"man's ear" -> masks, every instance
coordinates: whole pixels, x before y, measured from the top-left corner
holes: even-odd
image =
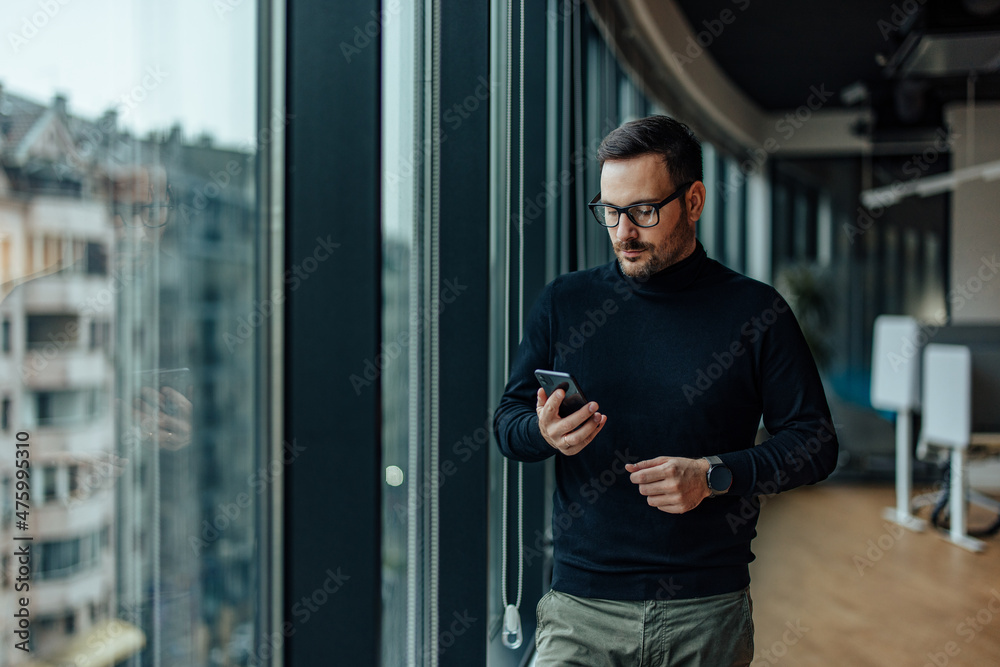
[[[684,197],[687,213],[690,221],[695,222],[699,219],[703,211],[706,201],[706,189],[702,181],[696,181],[688,187]]]

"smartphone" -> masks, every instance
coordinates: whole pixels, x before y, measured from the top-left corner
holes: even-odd
[[[534,371],[537,380],[549,398],[557,388],[565,390],[565,396],[559,408],[559,416],[565,417],[577,411],[588,402],[575,379],[570,373],[540,369]]]

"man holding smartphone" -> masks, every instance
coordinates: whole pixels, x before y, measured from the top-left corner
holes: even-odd
[[[600,146],[601,190],[589,205],[597,223],[607,228],[617,260],[606,265],[560,276],[546,287],[532,310],[493,424],[503,455],[522,462],[557,457],[553,520],[573,517],[569,529],[555,531],[552,590],[538,602],[537,665],[654,665],[719,667],[749,665],[754,653],[748,566],[757,517],[754,497],[824,480],[836,466],[838,445],[818,371],[798,325],[786,302],[773,288],[735,272],[708,258],[694,231],[706,202],[700,143],[686,126],[663,115],[628,122],[610,133]],[[559,415],[563,389],[547,395],[534,378],[535,368],[568,372],[592,401],[565,417]],[[772,438],[754,447],[760,417]],[[581,344],[580,326],[587,321],[589,334]]]

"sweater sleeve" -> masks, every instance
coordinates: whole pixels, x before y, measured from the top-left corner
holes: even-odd
[[[540,432],[535,408],[538,384],[533,371],[538,368],[551,369],[552,359],[550,352],[553,284],[549,284],[536,301],[525,324],[525,330],[512,364],[509,380],[494,416],[494,431],[502,455],[514,460],[530,462],[541,461],[555,454],[556,450],[545,441]]]
[[[776,315],[772,324],[766,326],[757,340],[759,365],[758,378],[762,399],[763,423],[771,438],[755,447],[719,455],[733,473],[733,483],[730,492],[739,495],[771,494],[822,481],[836,468],[839,446],[822,383],[814,360],[795,317],[787,302],[774,290],[769,314],[765,311],[760,320],[764,322]]]

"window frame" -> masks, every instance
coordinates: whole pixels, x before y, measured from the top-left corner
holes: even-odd
[[[381,592],[380,385],[377,379],[372,391],[356,395],[347,379],[365,360],[377,357],[381,331],[380,134],[380,37],[376,34],[365,48],[348,60],[337,45],[354,43],[354,27],[363,28],[382,8],[378,0],[347,0],[333,4],[317,0],[289,0],[286,6],[284,92],[288,117],[283,171],[286,220],[283,237],[282,274],[313,250],[319,236],[342,244],[344,250],[294,290],[286,281],[282,336],[283,440],[305,447],[301,463],[285,466],[281,512],[283,537],[281,606],[284,664],[309,664],[335,647],[338,661],[348,664],[376,664],[380,646]],[[368,224],[329,215],[329,201],[348,200],[368,213]],[[303,603],[324,589],[330,601],[306,613]]]

